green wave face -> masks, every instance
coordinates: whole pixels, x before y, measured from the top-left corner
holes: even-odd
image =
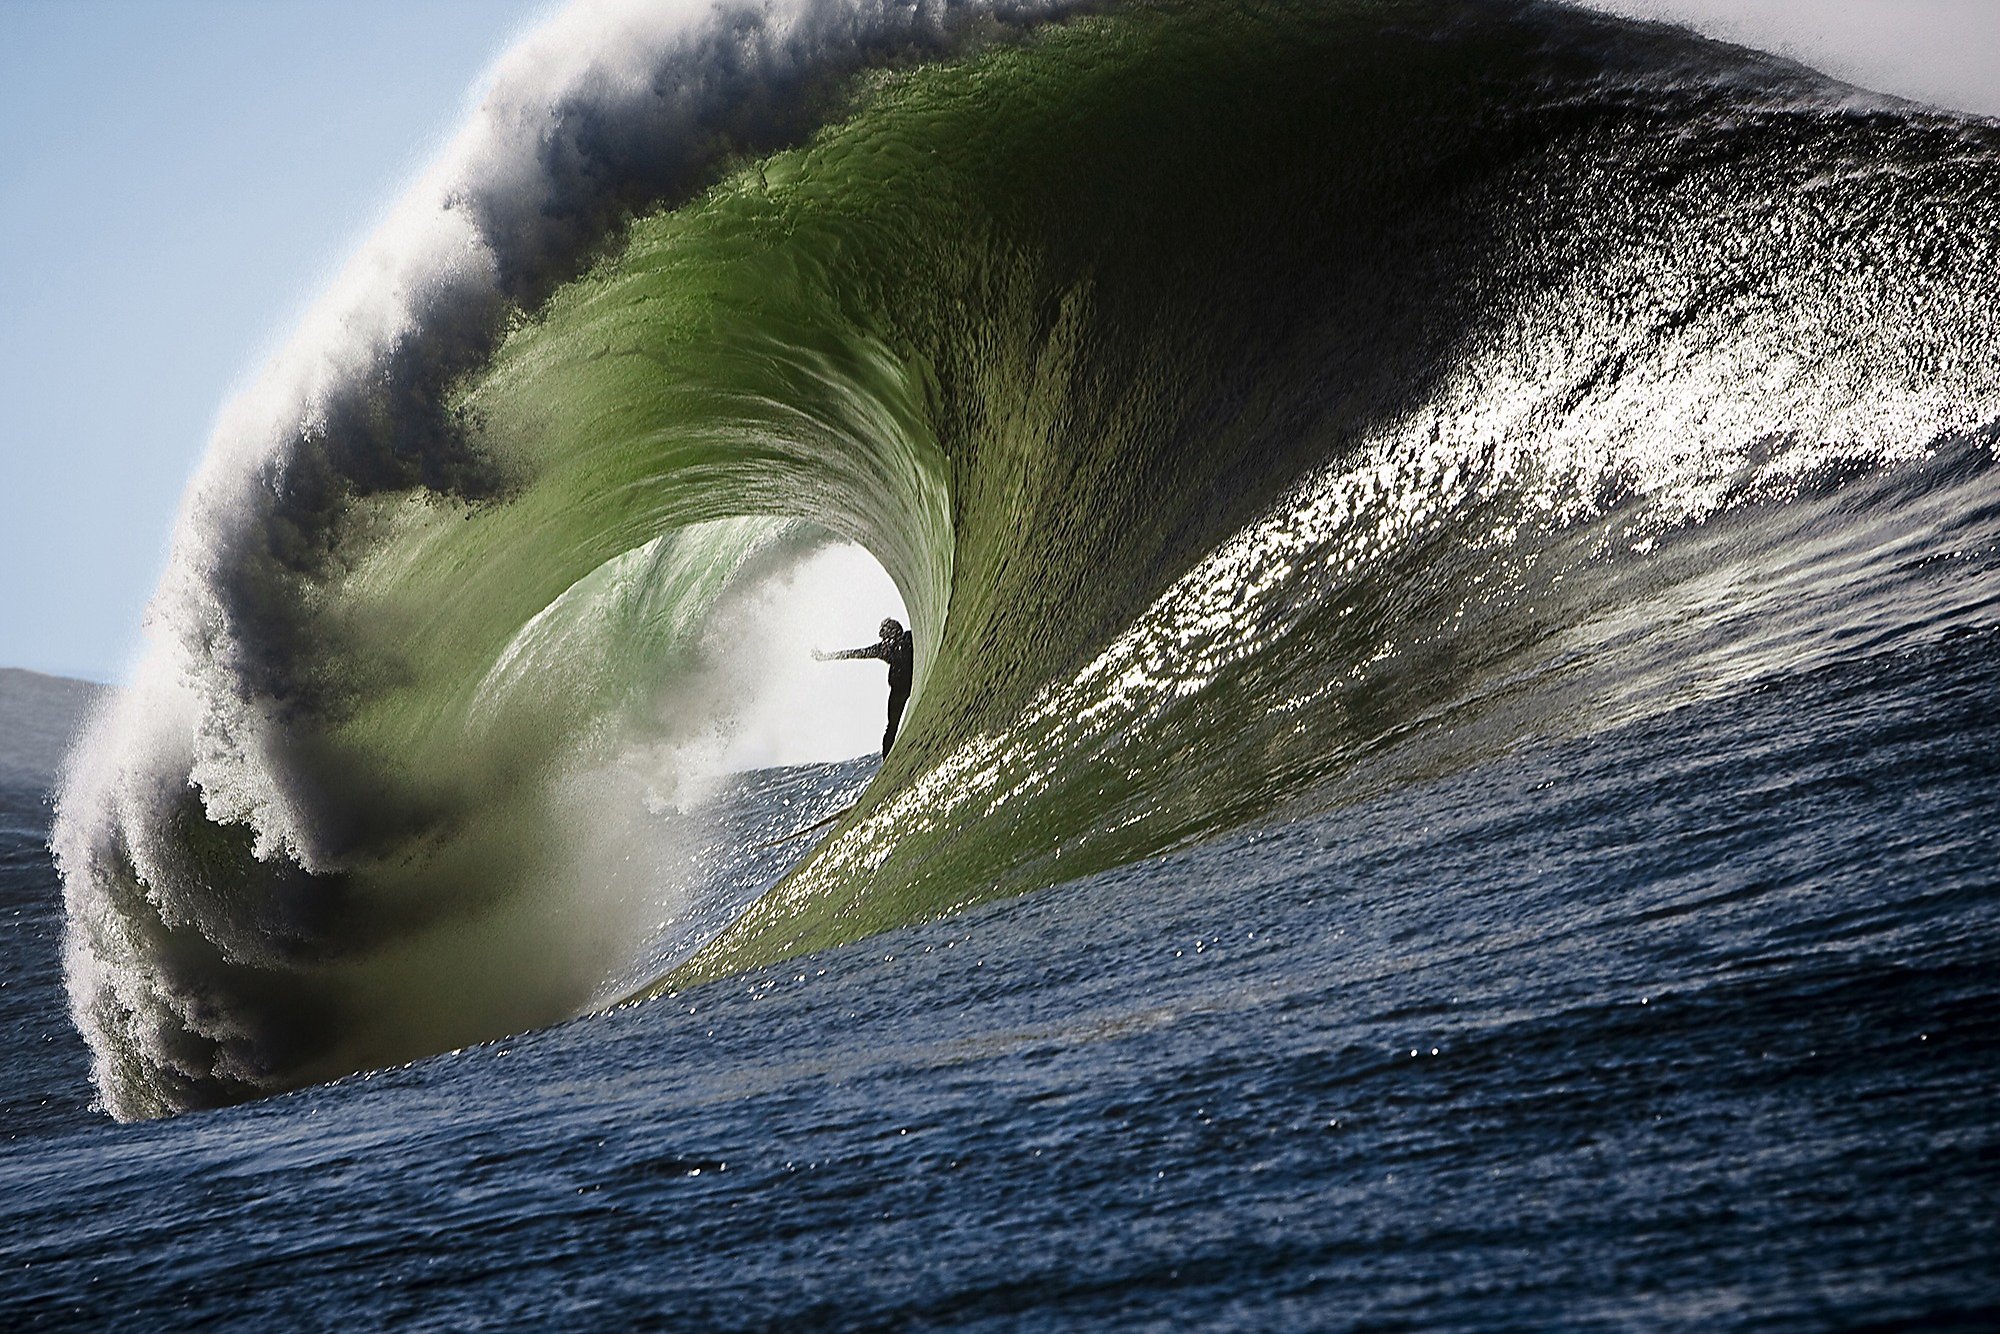
[[[513,337],[468,399],[485,449],[533,481],[492,523],[495,561],[531,511],[578,544],[564,579],[663,528],[745,510],[808,520],[867,545],[904,590],[920,637],[921,697],[875,795],[934,788],[978,751],[977,809],[968,823],[908,801],[859,826],[792,881],[777,913],[761,914],[694,969],[698,976],[824,945],[1151,850],[1266,810],[1281,791],[1234,752],[1268,710],[1248,683],[1216,678],[1176,716],[1115,738],[1075,717],[1096,700],[1036,708],[1049,686],[1072,678],[1196,561],[1314,465],[1421,402],[1478,299],[1438,263],[1463,210],[1436,217],[1439,176],[1464,173],[1473,127],[1452,124],[1471,86],[1508,75],[1506,47],[1381,34],[1381,11],[1180,6],[1077,21],[1019,46],[873,79],[854,114],[803,148],[747,165],[696,205],[638,221],[623,246]],[[498,566],[496,597],[533,584],[542,543],[520,565]],[[1385,316],[1406,302],[1425,311],[1415,328]]]
[[[636,926],[555,884],[589,877],[644,814],[625,791],[578,779],[687,721],[661,711],[662,688],[695,657],[710,607],[745,572],[830,532],[866,545],[895,579],[913,616],[919,685],[901,740],[863,802],[780,888],[649,993],[667,990],[1144,856],[1294,808],[1337,801],[1552,731],[1595,727],[1801,661],[1859,609],[1912,606],[1884,533],[1911,512],[1885,477],[1982,487],[2000,415],[1992,241],[2000,144],[1989,127],[1861,106],[1796,69],[1685,37],[1552,8],[1427,3],[1171,3],[1110,8],[1023,34],[974,27],[957,56],[890,60],[847,85],[841,112],[805,143],[739,158],[698,198],[634,218],[586,269],[512,329],[449,400],[484,474],[500,479],[473,501],[384,487],[345,503],[316,546],[331,558],[287,566],[287,827],[311,830],[275,840],[256,802],[229,806],[211,790],[162,805],[151,837],[82,838],[64,864],[119,907],[121,940],[171,940],[201,962],[153,968],[151,988],[192,975],[243,1018],[208,1032],[105,1017],[114,983],[75,984],[167,951],[112,941],[109,927],[72,928],[72,976],[110,1103],[128,1114],[233,1098],[563,1017],[600,999],[590,990]],[[1973,613],[1946,598],[1902,619],[1929,631]],[[156,918],[157,881],[196,886]]]

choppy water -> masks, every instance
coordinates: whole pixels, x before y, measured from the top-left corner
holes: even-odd
[[[2000,878],[2000,641],[1988,631],[1805,672],[1580,741],[1544,744],[1357,806],[1236,836],[616,1013],[233,1109],[123,1126],[84,1111],[84,1055],[59,1014],[53,879],[16,823],[10,837],[4,1261],[0,1306],[14,1327],[86,1321],[176,1327],[1024,1327],[1817,1328],[2000,1322]],[[740,821],[782,825],[769,779],[738,795]],[[855,771],[800,776],[837,788]]]

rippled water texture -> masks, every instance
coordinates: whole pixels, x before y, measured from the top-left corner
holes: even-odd
[[[32,1048],[10,1022],[3,1309],[15,1327],[138,1319],[150,1327],[527,1324],[770,1327],[1046,1326],[1827,1328],[1926,1320],[1973,1329],[2000,1317],[2000,1151],[1990,1107],[2000,1063],[2000,888],[1993,875],[2000,678],[1989,632],[1808,671],[1574,742],[1540,746],[1328,815],[1256,831],[606,1016],[227,1111],[119,1127],[81,1108],[82,1052],[59,1030],[48,873],[10,860],[10,995],[26,976],[49,1047]],[[843,774],[808,771],[737,794],[739,831],[791,818],[778,801]]]

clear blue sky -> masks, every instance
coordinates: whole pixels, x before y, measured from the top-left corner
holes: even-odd
[[[465,113],[486,66],[551,6],[536,0],[0,0],[0,574],[0,664],[116,681],[136,647],[143,606],[158,578],[178,504],[222,400],[256,373],[308,302]],[[1686,20],[1737,41],[1786,49],[1842,78],[2000,115],[2000,0],[1595,0],[1602,7]]]
[[[0,664],[105,680],[119,678],[136,644],[143,606],[158,578],[179,501],[223,398],[255,374],[306,304],[462,118],[484,69],[549,7],[545,0],[175,0],[0,0],[0,532]]]

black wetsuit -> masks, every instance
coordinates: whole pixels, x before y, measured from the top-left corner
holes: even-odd
[[[883,740],[883,757],[887,756],[895,738],[900,720],[912,688],[914,652],[913,635],[908,629],[899,634],[880,640],[877,644],[831,654],[833,660],[874,658],[885,661],[888,666],[889,696],[887,710],[887,725]]]

